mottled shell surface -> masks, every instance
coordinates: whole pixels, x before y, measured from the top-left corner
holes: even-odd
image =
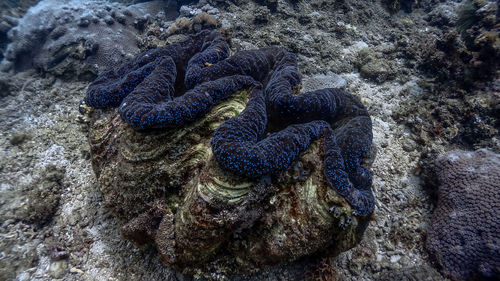
[[[327,185],[323,175],[323,160],[322,139],[318,140],[302,155],[293,168],[276,176],[258,181],[253,181],[222,170],[213,157],[210,144],[213,131],[223,122],[239,114],[245,107],[248,100],[245,92],[241,92],[215,107],[202,119],[180,128],[158,131],[138,132],[123,122],[116,110],[95,110],[87,114],[91,120],[89,134],[93,168],[98,180],[98,185],[106,204],[123,224],[122,231],[123,237],[138,246],[149,244],[156,246],[159,257],[164,264],[187,273],[219,272],[234,273],[256,272],[270,266],[296,260],[302,257],[319,253],[333,255],[346,250],[357,244],[367,224],[367,219],[352,215],[353,211],[347,202]]]

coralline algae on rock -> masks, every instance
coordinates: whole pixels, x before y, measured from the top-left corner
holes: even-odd
[[[438,192],[439,199],[437,207],[434,211],[431,227],[428,233],[427,244],[427,249],[437,261],[445,275],[453,280],[497,280],[500,276],[500,155],[485,149],[481,149],[474,152],[458,151],[453,151],[446,154],[437,159],[436,164],[438,179],[441,185]]]
[[[253,272],[272,265],[290,261],[319,252],[335,254],[354,246],[359,240],[368,222],[368,216],[373,209],[370,173],[359,165],[371,142],[371,122],[359,100],[344,91],[327,89],[300,95],[297,101],[312,102],[317,98],[327,103],[322,106],[312,104],[308,110],[295,101],[290,104],[299,106],[299,115],[279,115],[279,110],[298,111],[280,104],[300,81],[294,57],[282,49],[266,49],[237,53],[229,58],[228,45],[217,31],[205,31],[187,38],[184,42],[144,53],[122,68],[103,73],[90,87],[82,105],[91,121],[89,134],[93,167],[106,203],[124,221],[123,236],[137,245],[154,244],[164,264],[187,272]],[[248,159],[230,160],[237,155],[224,148],[233,138],[226,138],[230,130],[234,136],[262,138],[286,153],[292,160],[283,162],[281,156],[273,160],[282,167],[265,173],[258,168],[255,175],[230,169],[233,164],[244,165]],[[287,141],[283,132],[298,132],[311,133],[315,136],[305,144]],[[271,120],[269,125],[279,131],[265,138],[261,136],[266,130],[267,118]],[[237,123],[254,114],[256,125]],[[342,183],[353,184],[354,189],[336,189]],[[320,112],[326,113],[325,120],[314,121]],[[305,122],[284,129],[279,126]],[[103,109],[88,111],[87,106]],[[324,147],[333,147],[337,154]],[[336,161],[323,161],[331,157]],[[313,111],[306,117],[307,110]],[[120,105],[118,110],[110,109]]]

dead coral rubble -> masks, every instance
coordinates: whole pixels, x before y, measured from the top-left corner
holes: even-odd
[[[438,36],[430,36],[429,40],[423,44],[430,46],[430,48],[423,45],[419,46],[422,70],[432,73],[438,73],[438,80],[443,81],[450,80],[459,86],[466,87],[471,87],[477,81],[486,81],[498,78],[498,70],[500,62],[500,20],[496,15],[499,6],[494,2],[482,1],[467,1],[461,6],[455,28],[444,30],[442,35]]]
[[[469,149],[487,147],[496,151],[500,150],[500,141],[498,137],[500,126],[500,42],[499,34],[500,22],[498,15],[498,4],[494,2],[482,1],[466,1],[461,6],[456,25],[447,29],[435,29],[427,34],[416,35],[415,42],[406,48],[407,55],[411,58],[415,58],[419,69],[427,76],[425,80],[421,81],[419,86],[424,90],[422,95],[417,98],[404,101],[395,117],[409,126],[420,137],[418,141],[424,144],[433,139],[456,144]],[[424,158],[432,159],[435,155],[424,155]],[[417,110],[409,111],[404,108],[413,108]]]

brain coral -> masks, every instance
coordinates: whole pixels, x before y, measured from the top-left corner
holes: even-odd
[[[89,87],[80,109],[90,117],[90,138],[93,166],[106,201],[119,217],[127,220],[122,229],[124,237],[138,245],[155,244],[162,262],[188,272],[209,270],[243,272],[254,271],[270,265],[293,260],[318,252],[337,253],[355,245],[365,228],[374,205],[369,171],[360,165],[371,144],[371,120],[359,99],[348,93],[337,89],[326,89],[296,95],[300,77],[294,56],[286,50],[275,48],[239,52],[230,57],[227,39],[219,31],[203,31],[181,42],[143,53],[119,68],[102,73]],[[99,110],[87,110],[89,106]]]
[[[139,52],[137,32],[141,27],[139,23],[146,22],[153,17],[163,17],[170,19],[176,18],[175,3],[169,4],[160,1],[153,1],[127,6],[119,3],[99,0],[82,1],[78,0],[42,0],[28,10],[17,26],[8,31],[8,37],[9,41],[1,67],[4,71],[10,69],[21,71],[31,68],[40,69],[69,79],[93,77],[98,71],[118,65]]]
[[[456,151],[450,152],[438,158],[436,162],[436,171],[440,184],[438,196],[439,200],[433,215],[431,227],[428,233],[427,244],[427,249],[440,265],[445,275],[454,280],[475,280],[491,278],[497,280],[500,276],[500,155],[485,149],[481,149],[474,152]]]

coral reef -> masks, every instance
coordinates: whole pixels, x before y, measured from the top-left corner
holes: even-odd
[[[0,5],[0,9],[7,9],[18,8],[20,7],[26,9],[35,4],[39,0],[6,0],[1,2]]]
[[[44,0],[30,8],[16,26],[10,29],[7,34],[10,42],[5,51],[5,58],[2,62],[1,67],[3,71],[22,71],[27,69],[34,68],[68,79],[93,79],[99,71],[121,63],[139,52],[137,30],[142,28],[149,19],[154,17],[175,18],[177,12],[175,7],[170,9],[172,13],[160,12],[166,4],[160,1],[147,2],[129,6],[103,1],[82,1]]]
[[[431,38],[426,43],[428,47],[420,46],[421,68],[426,71],[439,74],[438,79],[442,81],[450,80],[456,83],[460,86],[471,87],[474,81],[486,81],[498,78],[498,70],[500,58],[500,19],[495,16],[498,10],[498,4],[493,2],[478,0],[466,1],[460,6],[460,10],[454,27],[448,30],[444,30],[442,36]]]
[[[8,43],[7,36],[8,31],[12,28],[18,24],[19,20],[24,14],[29,7],[35,4],[39,0],[25,0],[19,1],[13,0],[11,1],[2,1],[0,4],[0,60],[3,60],[4,56],[5,49]]]
[[[401,9],[405,11],[406,12],[411,12],[414,7],[418,2],[417,0],[384,0],[383,3],[385,3],[390,11],[395,12],[396,12]]]
[[[500,129],[499,114],[500,90],[500,40],[498,34],[500,23],[497,14],[499,10],[497,2],[485,1],[465,1],[460,5],[455,26],[442,30],[438,29],[415,40],[416,43],[408,46],[408,55],[417,59],[417,67],[427,75],[427,79],[420,82],[420,86],[424,91],[424,95],[419,95],[417,99],[409,99],[402,104],[401,109],[404,113],[396,112],[395,117],[404,122],[419,136],[418,142],[425,143],[435,137],[443,141],[453,143],[467,149],[474,149],[486,147],[496,151],[500,151],[500,141],[498,137]],[[437,156],[436,152],[430,151],[424,154],[424,162],[430,162]],[[416,108],[409,112],[403,108]]]
[[[427,21],[431,7],[421,6],[409,13],[400,12],[392,14],[378,1],[345,0],[340,1],[318,0],[303,1],[201,0],[195,5],[183,6],[180,14],[189,18],[203,11],[215,16],[225,28],[232,29],[232,50],[254,49],[280,45],[294,53],[301,68],[303,92],[339,86],[355,94],[369,110],[373,123],[375,159],[367,159],[377,193],[377,208],[361,241],[357,246],[317,266],[315,280],[332,280],[336,274],[339,280],[376,280],[379,273],[388,280],[401,279],[420,280],[436,274],[427,266],[429,260],[423,247],[433,205],[418,174],[420,153],[430,147],[438,151],[451,149],[447,132],[453,133],[454,124],[460,131],[462,119],[467,117],[471,128],[483,129],[489,121],[484,118],[495,109],[493,90],[457,91],[450,87],[447,92],[436,90],[440,82],[429,84],[421,73],[412,68],[419,62],[413,57],[407,57],[400,49],[421,40],[420,35],[440,35],[435,30],[444,28],[441,15]],[[150,209],[155,198],[170,198],[164,205],[176,214],[184,196],[175,189],[190,177],[181,166],[155,164],[149,156],[172,164],[185,148],[201,144],[209,151],[214,129],[227,119],[241,112],[247,103],[248,93],[242,92],[227,100],[226,111],[201,127],[172,128],[171,132],[183,131],[179,145],[165,146],[171,139],[159,139],[155,145],[150,144],[151,138],[132,131],[113,110],[95,110],[99,114],[115,116],[116,126],[122,126],[111,143],[108,152],[116,151],[139,163],[144,158],[144,166],[136,166],[128,160],[109,158],[110,165],[98,185],[90,161],[90,147],[86,138],[88,131],[75,106],[84,96],[89,82],[64,80],[30,71],[6,76],[0,72],[0,136],[0,177],[2,181],[0,192],[0,217],[18,202],[8,198],[21,198],[44,178],[46,164],[66,169],[62,187],[57,191],[61,199],[51,220],[42,227],[16,219],[7,219],[0,225],[0,264],[0,280],[207,280],[308,280],[304,275],[311,258],[273,267],[255,275],[224,276],[216,266],[208,278],[184,276],[175,270],[161,265],[153,238],[156,227],[147,228],[146,242],[154,245],[138,249],[120,237],[120,226],[136,217],[117,213],[121,220],[113,217],[109,208],[103,208],[105,202],[118,210],[146,204],[144,213]],[[321,137],[302,156],[293,167],[274,180],[278,195],[263,201],[265,217],[282,212],[265,223],[274,228],[275,242],[304,250],[312,241],[293,243],[307,231],[316,232],[315,211],[302,206],[315,206],[311,189],[289,187],[285,182],[303,184],[307,176],[317,179],[322,192],[328,190],[349,213],[350,207],[324,181]],[[173,21],[149,19],[145,24],[140,17],[137,24],[144,29],[131,29],[140,39],[138,46],[143,51],[183,40],[181,33],[169,37],[168,29]],[[371,50],[374,59],[389,63],[395,75],[380,84],[361,77],[355,62],[363,48]],[[409,131],[407,125],[427,124],[439,134],[421,138],[420,132]],[[403,110],[413,115],[405,124],[395,122],[394,111],[403,103]],[[224,241],[209,260],[226,255],[234,262],[235,255],[228,251]],[[233,241],[250,232],[262,233],[259,228],[235,232],[227,241]],[[439,3],[453,14],[459,1],[445,1]],[[173,176],[154,183],[152,179],[159,174],[168,175],[165,169]],[[332,239],[327,233],[319,239],[343,240],[347,236],[335,235]],[[206,222],[224,222],[224,215],[212,219],[208,213]],[[161,211],[144,217],[160,221]],[[277,3],[275,12],[260,4]],[[427,103],[404,104],[411,98]],[[107,128],[93,128],[91,133],[105,132]],[[127,185],[126,172],[130,172],[133,183]],[[151,177],[135,178],[142,173],[151,173]],[[283,224],[282,216],[286,222],[286,232],[279,229]],[[483,141],[493,142],[495,138],[483,136]],[[211,112],[222,113],[216,105]],[[19,19],[23,14],[8,14]],[[339,225],[332,222],[329,226],[334,229]],[[146,135],[162,134],[157,130]],[[187,168],[197,169],[192,162]],[[169,185],[170,178],[179,180]],[[98,192],[101,185],[106,192]],[[333,249],[325,244],[323,249]]]
[[[432,223],[428,233],[427,244],[427,249],[441,267],[444,274],[453,280],[476,280],[488,278],[494,279],[500,277],[500,254],[499,250],[500,232],[500,155],[485,149],[481,149],[473,152],[461,151],[453,151],[439,157],[436,161],[436,172],[440,185],[438,192],[438,203],[433,215]]]
[[[432,26],[440,27],[444,27],[455,26],[458,16],[455,11],[455,7],[446,3],[441,3],[433,8],[429,13],[426,19]]]
[[[116,70],[107,71],[90,85],[80,109],[91,118],[90,138],[93,164],[101,190],[109,205],[118,216],[128,221],[122,229],[124,237],[138,245],[154,243],[164,264],[190,272],[212,270],[240,272],[254,271],[275,264],[290,261],[318,252],[337,253],[355,244],[364,230],[374,206],[370,172],[360,165],[371,145],[371,120],[361,102],[349,93],[334,88],[294,95],[300,80],[295,57],[284,49],[274,48],[239,52],[229,57],[229,46],[219,31],[203,31],[179,43],[148,51]],[[91,111],[89,107],[104,109]],[[110,109],[119,105],[118,111]]]
[[[429,9],[430,8],[435,5],[435,4],[441,2],[438,0],[383,0],[382,3],[384,3],[391,12],[397,12],[401,10],[407,13],[411,13],[414,9],[419,8]]]

